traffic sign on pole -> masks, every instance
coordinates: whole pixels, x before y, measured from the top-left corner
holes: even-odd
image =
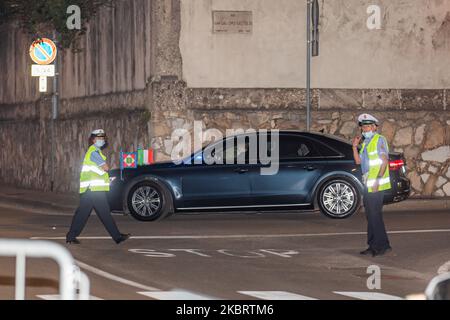
[[[57,53],[57,49],[55,43],[51,40],[47,38],[42,38],[33,42],[30,47],[29,52],[31,58],[36,64],[32,65],[31,70],[31,75],[34,77],[39,77],[39,92],[47,92],[47,77],[51,77],[55,76],[55,65],[50,64],[55,60]]]
[[[51,40],[47,38],[41,38],[41,39],[34,41],[30,47],[29,53],[32,60],[36,63],[40,65],[46,65],[51,63],[56,59],[57,49],[55,43]]]
[[[31,67],[31,74],[33,77],[40,76],[52,77],[55,76],[55,67],[53,64],[49,65],[41,65],[33,64]]]
[[[39,79],[39,91],[42,92],[46,92],[47,90],[47,77],[45,76],[40,76]]]

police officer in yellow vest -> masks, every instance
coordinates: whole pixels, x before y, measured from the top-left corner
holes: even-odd
[[[364,140],[358,153],[358,146],[363,138],[359,135],[353,139],[353,155],[356,163],[361,165],[365,190],[363,200],[366,215],[368,223],[368,248],[360,253],[366,255],[370,254],[374,256],[382,255],[391,250],[382,215],[384,191],[391,188],[389,173],[389,154],[388,144],[385,137],[377,133],[378,120],[370,114],[363,114],[358,117],[358,122],[361,129]]]
[[[107,198],[110,183],[108,174],[109,168],[106,163],[106,159],[101,150],[107,147],[105,131],[101,129],[97,129],[92,132],[89,138],[89,148],[84,158],[80,176],[80,203],[74,215],[70,229],[66,236],[66,243],[77,244],[81,243],[77,238],[83,229],[93,208],[98,216],[112,238],[117,244],[129,238],[131,234],[121,234],[118,229],[112,217]]]

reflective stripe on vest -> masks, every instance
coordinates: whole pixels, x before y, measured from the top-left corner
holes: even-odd
[[[367,153],[369,160],[369,171],[367,180],[366,185],[368,189],[368,192],[373,192],[372,188],[376,180],[378,179],[378,191],[389,190],[391,187],[389,172],[389,167],[388,165],[382,178],[378,178],[378,176],[382,164],[382,160],[378,153],[378,139],[385,139],[384,137],[376,133],[367,146]],[[362,155],[366,146],[364,142],[360,151],[360,155]],[[388,149],[388,146],[386,142],[386,148]]]
[[[92,191],[109,191],[110,182],[109,181],[109,174],[105,171],[100,168],[96,163],[90,160],[92,153],[98,151],[102,159],[106,161],[106,156],[103,155],[101,151],[97,149],[94,145],[89,147],[84,158],[82,167],[80,175],[80,187],[79,192],[82,193],[86,192],[89,188]]]
[[[88,181],[80,182],[80,187],[86,188],[90,186],[92,187],[101,186],[109,186],[109,184],[102,180],[92,180]]]
[[[96,166],[84,165],[83,166],[81,172],[87,172],[92,171],[100,175],[106,174],[107,172]]]
[[[386,183],[390,183],[390,179],[389,177],[387,178],[378,179],[379,185],[386,184]],[[366,184],[368,187],[372,187],[375,183],[376,179],[368,179]]]

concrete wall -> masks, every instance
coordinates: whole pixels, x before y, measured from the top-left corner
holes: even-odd
[[[75,53],[70,50],[59,50],[58,58],[61,66],[60,70],[61,78],[61,98],[71,98],[137,90],[143,90],[150,76],[151,64],[151,40],[150,24],[151,18],[151,0],[141,0],[127,1],[121,0],[116,2],[113,8],[105,7],[92,19],[87,27],[86,35],[80,40],[79,47],[82,51]],[[36,101],[41,95],[38,91],[38,79],[30,76],[32,63],[28,51],[33,39],[19,31],[17,27],[3,25],[0,29],[0,64],[2,72],[0,72],[0,102],[5,103],[25,102]],[[52,89],[51,81],[48,81],[49,91]]]
[[[318,88],[450,88],[450,76],[450,2],[439,0],[319,0],[321,12],[320,43],[320,56],[313,59],[312,86]],[[189,87],[203,87],[290,88],[305,87],[306,25],[306,1],[290,0],[182,0],[180,46],[183,58],[183,77]],[[212,32],[212,10],[248,10],[253,12],[253,34],[217,34]],[[381,30],[369,30],[366,25],[368,6],[375,4],[381,7],[382,25]]]
[[[30,38],[13,25],[1,25],[0,30],[0,103],[28,102],[37,100],[39,98],[38,85],[38,78],[31,78],[31,66],[32,62],[28,53],[29,47],[32,42]]]
[[[151,0],[144,0],[124,1],[115,1],[114,8],[103,8],[95,18],[90,22],[86,35],[81,41],[82,53],[74,53],[68,50],[62,55],[62,97],[66,98],[105,94],[113,92],[120,92],[145,89],[151,70],[151,34],[150,29],[151,13],[150,9],[151,5]]]
[[[70,50],[59,50],[61,92],[58,118],[55,122],[55,191],[74,191],[78,190],[81,159],[86,151],[88,134],[95,128],[105,128],[111,145],[106,151],[111,167],[119,167],[119,150],[130,151],[136,150],[137,146],[150,146],[150,112],[147,108],[150,94],[146,89],[151,75],[154,56],[151,31],[152,13],[150,0],[121,0],[115,2],[115,8],[104,7],[90,23],[86,34],[80,41],[81,52],[75,53]],[[51,93],[38,93],[38,79],[30,76],[31,60],[27,51],[33,40],[13,25],[3,25],[0,29],[0,55],[1,59],[0,86],[0,142],[2,149],[0,156],[0,180],[5,183],[46,190],[50,189],[51,168],[50,163],[51,147],[50,121]],[[48,79],[48,91],[52,92],[52,81]]]

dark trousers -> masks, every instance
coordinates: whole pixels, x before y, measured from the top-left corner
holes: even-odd
[[[370,193],[365,189],[363,203],[364,201],[365,212],[368,224],[367,234],[368,236],[368,246],[376,250],[383,250],[390,247],[390,245],[386,231],[385,226],[382,215],[383,201],[384,192],[382,191]]]
[[[73,240],[80,235],[91,213],[92,209],[95,209],[97,215],[111,236],[116,242],[120,237],[120,233],[111,214],[110,208],[107,199],[106,192],[100,191],[95,191],[95,192],[88,190],[80,195],[80,203],[73,217],[70,229],[65,238],[69,241]]]

